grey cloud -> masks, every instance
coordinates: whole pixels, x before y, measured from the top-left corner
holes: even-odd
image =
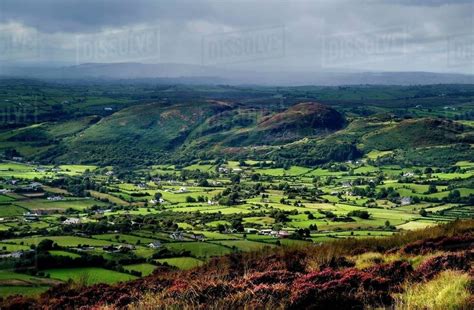
[[[205,2],[179,0],[175,1],[129,0],[64,0],[45,0],[41,1],[27,0],[0,0],[0,20],[4,22],[15,20],[44,32],[93,32],[105,27],[117,27],[131,24],[149,22],[158,22],[162,20],[171,19],[179,21],[192,19],[198,16],[206,17],[211,11]]]
[[[77,50],[75,43],[76,36],[99,35],[106,29],[124,31],[140,26],[160,29],[160,62],[193,63],[199,65],[202,61],[202,41],[206,36],[220,34],[223,38],[227,32],[256,32],[263,27],[281,26],[285,28],[285,51],[280,58],[260,58],[256,60],[248,55],[237,62],[227,63],[223,62],[223,66],[247,69],[270,68],[274,70],[314,70],[324,65],[325,39],[342,35],[348,42],[342,46],[359,45],[359,51],[352,60],[350,50],[336,51],[345,55],[343,64],[352,69],[365,70],[395,70],[454,71],[473,72],[474,56],[463,66],[451,66],[446,59],[450,55],[449,42],[455,40],[472,47],[474,43],[472,38],[474,9],[472,0],[449,1],[445,0],[363,0],[359,1],[345,0],[280,0],[270,1],[230,0],[224,1],[210,0],[44,0],[0,0],[0,24],[15,23],[37,30],[40,43],[38,61],[58,60],[74,63]],[[403,34],[403,40],[393,40],[389,49],[381,49],[387,53],[371,54],[369,47],[379,37],[396,37]],[[125,57],[122,61],[141,60]],[[110,61],[120,61],[119,56]]]

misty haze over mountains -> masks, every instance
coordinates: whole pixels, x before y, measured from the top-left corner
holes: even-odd
[[[262,71],[256,72],[250,71],[226,69],[213,66],[168,63],[154,64],[133,63],[89,63],[72,66],[55,67],[49,66],[2,66],[0,77],[9,77],[45,79],[104,79],[108,80],[139,79],[158,79],[163,82],[190,84],[229,84],[233,85],[244,84],[277,85],[287,86],[310,85],[362,85],[367,84],[390,85],[417,85],[440,84],[469,84],[474,82],[474,75],[447,73],[417,72],[341,72],[333,71],[299,72],[268,72]]]

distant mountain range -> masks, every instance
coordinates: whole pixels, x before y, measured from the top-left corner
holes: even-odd
[[[266,85],[296,86],[301,85],[320,85],[324,86],[345,85],[362,85],[366,84],[377,85],[417,85],[440,84],[474,84],[474,75],[446,73],[414,72],[276,72],[259,72],[232,70],[209,66],[167,63],[157,64],[129,63],[87,63],[73,66],[53,67],[42,67],[24,66],[20,67],[6,66],[0,66],[0,76],[36,78],[45,79],[157,79],[157,82],[168,83],[197,84],[225,84],[236,85],[243,84]]]

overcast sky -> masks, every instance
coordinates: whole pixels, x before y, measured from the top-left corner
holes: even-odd
[[[351,70],[374,71],[418,71],[474,73],[474,0],[386,0],[266,1],[262,0],[244,1],[154,0],[0,0],[0,63],[71,64],[99,62],[181,63],[243,69],[289,71],[347,71]]]

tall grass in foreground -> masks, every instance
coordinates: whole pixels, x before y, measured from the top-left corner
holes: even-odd
[[[407,284],[404,293],[400,294],[396,300],[396,309],[430,309],[434,310],[461,309],[469,309],[468,305],[471,294],[469,288],[471,284],[471,280],[469,274],[456,271],[447,270],[441,273],[431,281],[413,284]]]
[[[284,257],[286,252],[291,253],[291,249],[295,249],[302,248],[307,255],[307,262],[309,269],[316,269],[321,265],[326,264],[332,260],[344,256],[370,252],[381,252],[400,247],[415,241],[432,238],[445,237],[449,237],[462,234],[466,232],[472,232],[474,229],[474,220],[458,220],[452,222],[431,227],[420,230],[403,232],[382,238],[361,238],[359,239],[351,238],[326,242],[315,245],[297,245],[263,250],[243,254],[243,261],[254,261],[262,258],[274,253]]]

